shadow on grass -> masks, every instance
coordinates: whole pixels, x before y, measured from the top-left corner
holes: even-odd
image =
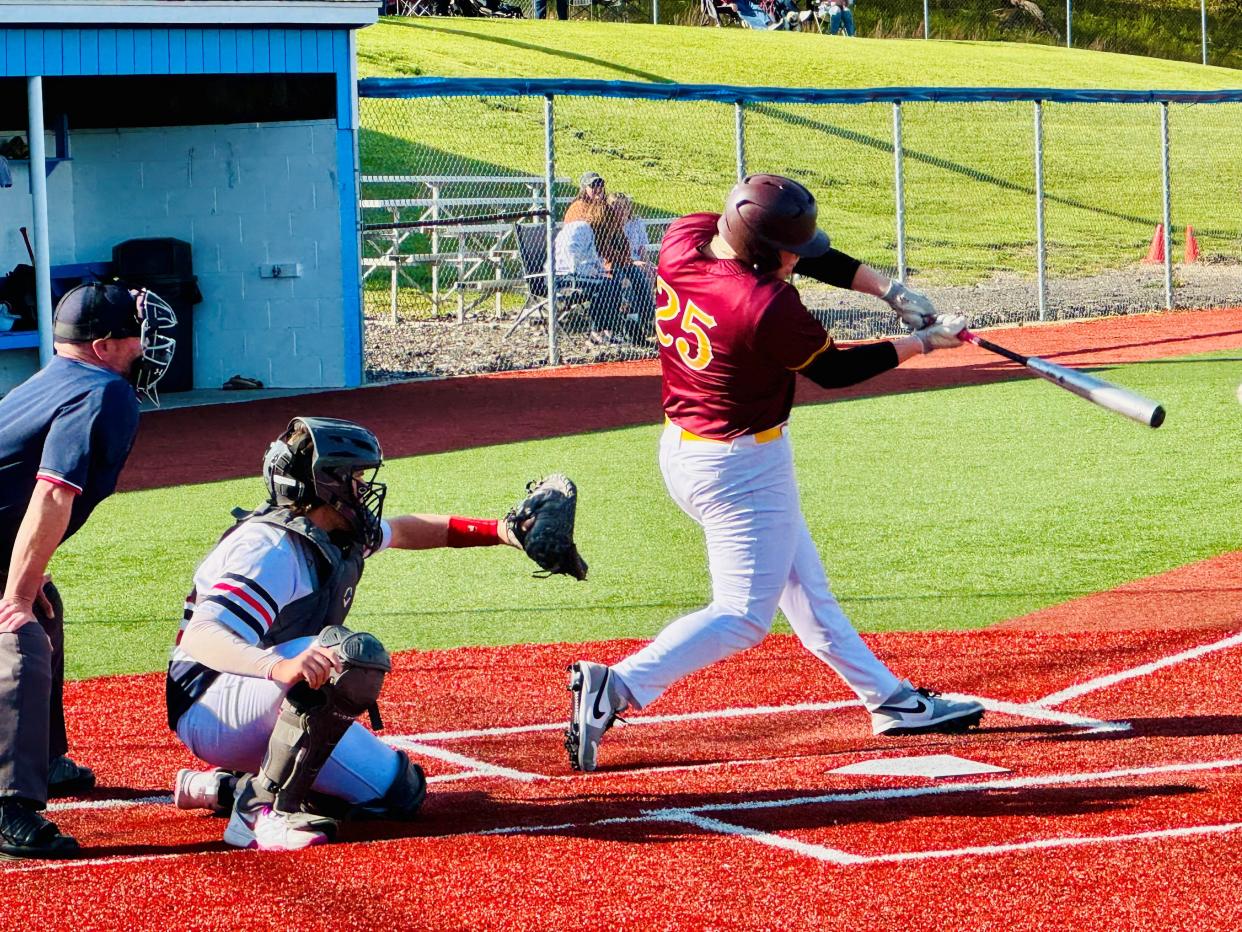
[[[385,21],[395,25],[464,38],[474,41],[488,42],[592,65],[652,83],[675,83],[670,79],[653,73],[632,68],[611,61],[551,47],[500,36],[422,24],[411,21]]]

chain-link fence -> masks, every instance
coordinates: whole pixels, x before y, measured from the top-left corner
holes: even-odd
[[[464,16],[538,16],[598,21],[787,30],[839,36],[1021,42],[1057,45],[1242,68],[1242,0],[946,0],[559,0],[428,0],[389,0],[388,12],[409,15],[435,15],[437,11]]]
[[[1242,167],[1234,143],[1242,122],[1242,92],[1031,91],[899,88],[829,91],[500,79],[370,79],[360,82],[364,281],[368,372],[372,379],[487,371],[653,356],[652,283],[659,242],[670,220],[697,210],[718,210],[730,185],[745,172],[765,171],[799,177],[821,198],[821,222],[838,248],[928,293],[941,309],[966,312],[980,325],[1242,303]],[[798,283],[808,306],[843,340],[893,334],[893,313],[874,299],[803,280]]]

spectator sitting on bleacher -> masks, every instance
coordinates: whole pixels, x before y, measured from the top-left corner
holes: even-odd
[[[647,255],[650,242],[645,223],[633,215],[633,203],[629,196],[624,194],[616,194],[609,197],[609,204],[614,216],[614,221],[621,228],[629,247],[631,260],[635,265],[652,270]]]
[[[587,301],[586,310],[591,329],[590,336],[593,342],[615,342],[620,322],[621,289],[619,280],[611,277],[596,248],[592,227],[585,220],[573,220],[565,223],[557,234],[554,244],[555,274],[586,294]]]
[[[608,221],[605,228],[605,239],[600,244],[599,250],[613,277],[622,284],[628,309],[625,319],[628,339],[638,344],[654,325],[654,274],[646,259],[647,235],[643,223],[634,217],[632,201],[626,194],[615,194],[608,198]]]
[[[580,188],[577,197],[567,206],[564,216],[564,223],[584,221],[590,224],[595,233],[598,241],[604,232],[607,222],[607,196],[605,180],[596,172],[590,171],[583,174],[580,180]]]

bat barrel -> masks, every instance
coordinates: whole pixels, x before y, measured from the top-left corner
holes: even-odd
[[[1113,384],[1086,373],[1058,365],[1038,357],[1027,357],[1026,364],[1029,369],[1049,381],[1095,404],[1149,427],[1158,428],[1164,421],[1166,413],[1162,405],[1137,393]]]

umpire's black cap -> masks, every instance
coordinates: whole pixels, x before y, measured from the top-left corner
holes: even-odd
[[[136,300],[127,287],[119,284],[87,283],[73,288],[62,297],[55,310],[53,333],[55,339],[77,342],[89,342],[97,339],[139,337],[141,329]]]

